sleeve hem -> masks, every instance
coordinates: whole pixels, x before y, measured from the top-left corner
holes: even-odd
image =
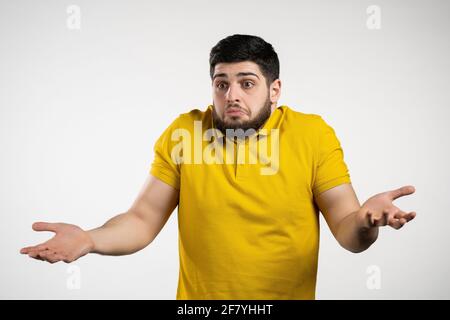
[[[339,177],[322,184],[317,187],[313,189],[313,194],[316,196],[323,192],[328,190],[339,185],[347,183],[351,183],[351,180],[348,174],[347,175]]]
[[[150,174],[154,176],[156,178],[160,180],[174,188],[178,190],[180,189],[179,179],[170,174],[169,173],[168,175],[167,170],[163,169],[165,168],[153,166],[150,171]]]

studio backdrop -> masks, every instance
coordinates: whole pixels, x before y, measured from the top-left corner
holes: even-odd
[[[321,115],[334,129],[341,143],[353,186],[361,202],[378,192],[409,185],[417,187],[414,195],[396,200],[399,207],[417,212],[417,218],[401,230],[381,228],[379,240],[364,253],[352,254],[338,245],[322,216],[320,220],[320,250],[316,299],[450,299],[449,223],[450,138],[450,2],[443,0],[252,1],[86,1],[12,1],[0,0],[0,244],[1,258],[0,299],[175,299],[179,272],[177,217],[176,209],[157,238],[145,249],[133,255],[114,257],[90,254],[72,263],[48,264],[19,254],[20,248],[46,241],[52,234],[32,232],[31,226],[34,221],[68,222],[91,230],[130,207],[147,176],[153,159],[153,145],[165,128],[180,114],[196,108],[204,110],[212,101],[208,59],[211,48],[220,40],[232,34],[257,35],[273,45],[280,59],[282,91],[279,103],[301,112]]]

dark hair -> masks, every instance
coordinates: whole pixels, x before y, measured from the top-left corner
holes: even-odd
[[[235,34],[221,40],[211,49],[209,62],[210,64],[210,75],[212,80],[214,73],[215,65],[219,63],[227,63],[234,62],[251,61],[257,64],[260,68],[262,73],[266,79],[268,87],[274,80],[279,79],[279,61],[278,56],[272,45],[258,36]]]

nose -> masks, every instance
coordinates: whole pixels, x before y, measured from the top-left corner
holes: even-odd
[[[240,102],[239,95],[239,88],[238,86],[237,88],[235,84],[230,84],[225,96],[226,99],[229,104],[233,103]]]

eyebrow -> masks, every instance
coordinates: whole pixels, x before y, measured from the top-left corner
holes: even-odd
[[[245,76],[249,76],[250,75],[252,76],[256,76],[259,80],[259,76],[256,74],[252,72],[240,72],[235,75],[239,77]],[[213,80],[217,77],[223,77],[228,78],[228,75],[225,73],[218,73],[213,76]]]

